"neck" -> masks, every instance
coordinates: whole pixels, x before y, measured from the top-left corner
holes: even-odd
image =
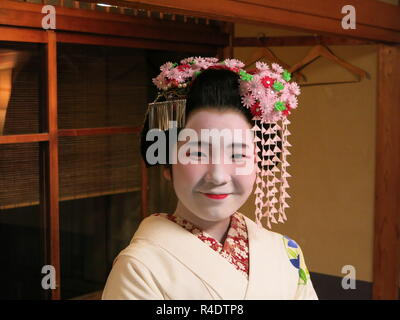
[[[177,207],[174,213],[175,216],[179,216],[184,219],[190,222],[197,227],[211,236],[216,240],[223,244],[226,238],[230,223],[230,216],[225,219],[217,221],[210,221],[202,219],[195,215],[186,208],[179,202],[178,203]]]

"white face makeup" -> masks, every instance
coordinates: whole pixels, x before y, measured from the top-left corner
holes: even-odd
[[[250,132],[251,127],[243,115],[232,110],[220,112],[214,109],[202,109],[190,115],[185,127],[194,130],[201,138],[201,129],[230,130],[232,133],[228,139],[221,138],[218,144],[212,138],[198,146],[191,147],[186,156],[199,161],[195,163],[183,164],[179,162],[172,165],[173,185],[175,192],[179,200],[177,209],[177,213],[185,217],[192,217],[206,221],[214,222],[227,219],[245,203],[252,191],[256,176],[255,167],[247,174],[237,174],[237,169],[246,166],[245,161],[255,161],[254,150],[254,143]],[[180,141],[177,145],[178,150],[184,145],[187,141]],[[215,162],[210,159],[217,154],[220,160]],[[240,129],[241,137],[234,133]],[[232,160],[227,162],[227,158]],[[237,146],[232,147],[233,143]]]

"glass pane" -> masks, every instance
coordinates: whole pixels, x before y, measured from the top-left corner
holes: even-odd
[[[92,46],[88,45],[64,44],[58,44],[58,101],[59,113],[58,120],[60,129],[101,127],[112,126],[139,126],[142,122],[147,100],[147,86],[148,80],[145,50],[139,49]]]
[[[121,194],[110,195],[74,200],[60,202],[61,254],[61,299],[79,298],[85,295],[91,294],[99,300],[114,258],[121,250],[127,246],[140,221],[140,192],[130,192]]]
[[[42,288],[41,283],[42,277],[41,270],[44,264],[43,253],[43,232],[39,204],[39,144],[10,144],[0,145],[0,264],[0,299],[45,299],[48,292]]]
[[[59,157],[60,163],[60,189],[61,271],[61,293],[62,299],[68,299],[103,290],[103,288],[114,258],[129,242],[140,220],[140,164],[138,138],[136,134],[120,134],[111,136],[60,137]]]
[[[41,132],[39,120],[40,104],[44,103],[43,96],[45,68],[43,62],[44,54],[43,45],[39,44],[0,42],[0,135],[6,135],[36,133]]]
[[[107,194],[113,194],[138,191],[140,184],[140,164],[138,138],[136,134],[120,134],[111,136],[97,136],[63,137],[59,137],[59,164],[60,186],[60,201],[72,199],[94,197]]]

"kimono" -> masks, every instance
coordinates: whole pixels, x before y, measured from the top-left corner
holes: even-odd
[[[115,258],[102,295],[102,299],[157,300],[279,300],[305,299],[318,300],[300,246],[290,238],[260,227],[255,222],[238,212],[232,215],[226,239],[223,245],[189,222],[181,218],[163,213],[152,214],[142,221],[128,246]]]

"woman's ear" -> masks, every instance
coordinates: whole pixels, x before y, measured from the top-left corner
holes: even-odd
[[[172,180],[171,175],[171,171],[172,169],[168,167],[164,167],[163,170],[163,176],[164,176],[166,180],[170,181]]]

